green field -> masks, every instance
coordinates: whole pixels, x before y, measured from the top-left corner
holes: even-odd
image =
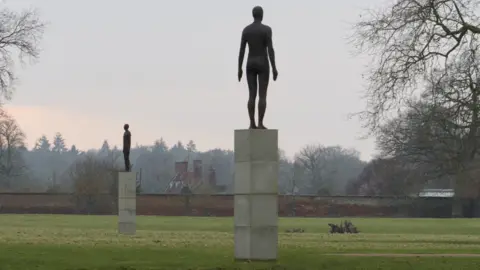
[[[461,254],[480,254],[480,220],[474,219],[392,219],[356,218],[351,220],[362,232],[357,235],[329,235],[327,223],[338,223],[341,219],[309,218],[280,218],[279,259],[276,263],[233,262],[233,218],[171,217],[137,217],[138,229],[136,236],[121,236],[116,233],[116,216],[24,215],[0,215],[0,270],[22,270],[35,269],[50,270],[67,269],[71,270],[110,269],[126,270],[141,269],[404,269],[478,269],[480,265],[480,257],[460,257]],[[287,228],[304,228],[306,233],[283,233]],[[446,255],[441,257],[431,257],[420,254],[440,254]],[[369,254],[368,257],[358,257],[356,253]],[[417,257],[406,254],[419,254]]]

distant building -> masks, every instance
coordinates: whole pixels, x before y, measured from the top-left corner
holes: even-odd
[[[434,218],[448,218],[452,217],[452,213],[454,197],[455,193],[453,189],[424,189],[416,194],[413,195],[417,198],[412,201],[409,212],[409,215],[413,217]]]
[[[225,190],[225,186],[217,185],[215,169],[210,164],[207,175],[202,174],[204,170],[202,160],[193,160],[193,171],[188,171],[188,161],[175,162],[175,175],[170,181],[165,191],[166,193],[173,194],[183,194],[181,190],[186,190],[185,187],[187,187],[191,193],[198,194],[215,194],[219,192],[223,192]]]
[[[455,193],[453,189],[425,189],[420,192],[419,191],[418,197],[427,198],[450,198],[454,197]]]

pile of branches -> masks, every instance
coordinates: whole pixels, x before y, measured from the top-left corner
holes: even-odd
[[[356,226],[353,225],[353,223],[347,220],[344,221],[344,222],[339,225],[329,223],[328,225],[330,226],[330,233],[342,233],[340,234],[346,233],[350,233],[354,234],[359,233],[359,231]]]

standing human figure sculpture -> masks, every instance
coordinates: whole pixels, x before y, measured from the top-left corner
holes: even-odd
[[[129,130],[129,125],[127,124],[124,125],[123,145],[123,151],[125,166],[125,171],[129,172],[130,170],[130,159],[129,159],[131,144],[131,134]]]
[[[278,74],[275,61],[275,55],[272,38],[272,28],[262,23],[263,17],[263,9],[259,6],[255,6],[252,11],[254,22],[245,27],[242,32],[238,63],[238,79],[240,82],[243,75],[242,68],[246,46],[248,43],[249,51],[246,66],[246,74],[249,91],[248,110],[250,121],[250,129],[266,129],[263,122],[267,104],[266,99],[269,81],[270,69],[268,58],[272,67],[273,80],[276,81]],[[259,98],[258,107],[258,127],[255,122],[255,103],[258,91]]]

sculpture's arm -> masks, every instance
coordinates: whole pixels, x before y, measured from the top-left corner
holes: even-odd
[[[242,68],[245,52],[247,42],[245,36],[245,31],[242,32],[240,48],[239,52],[238,63],[238,70],[242,70]]]
[[[271,65],[273,70],[277,70],[276,66],[275,57],[275,52],[273,47],[272,34],[272,30],[269,26],[267,33],[267,48],[270,61]]]

